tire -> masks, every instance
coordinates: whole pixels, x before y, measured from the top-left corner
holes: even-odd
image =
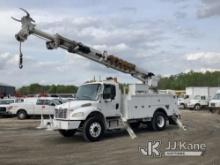
[[[103,118],[97,117],[90,117],[92,118],[87,119],[84,124],[83,127],[83,136],[86,141],[90,142],[99,141],[103,135],[105,127],[104,128],[104,123],[102,119]]]
[[[157,111],[156,113],[155,111],[155,113],[150,124],[149,125],[150,128],[155,131],[160,131],[165,129],[166,128],[167,120],[167,116],[162,112]]]
[[[200,110],[201,108],[200,104],[196,104],[194,107],[194,110]]]
[[[76,131],[74,130],[59,130],[59,133],[64,137],[70,137],[74,136],[74,135]]]
[[[20,120],[28,119],[27,118],[28,116],[26,111],[24,110],[19,110],[17,114],[17,118]]]

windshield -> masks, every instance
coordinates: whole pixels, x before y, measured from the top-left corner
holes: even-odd
[[[213,98],[213,99],[220,100],[220,94],[216,94]]]
[[[0,104],[9,104],[14,103],[14,100],[0,100]]]
[[[87,84],[89,85],[84,85],[82,86],[77,90],[76,97],[77,100],[95,100],[97,99],[97,95],[101,89],[101,84]]]

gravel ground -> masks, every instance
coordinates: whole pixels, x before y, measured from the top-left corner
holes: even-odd
[[[175,164],[183,165],[187,164],[194,165],[201,164],[220,165],[220,115],[214,114],[204,111],[198,112],[183,110],[182,112],[182,121],[187,128],[187,132],[174,126],[169,126],[166,130],[159,132],[153,132],[145,128],[136,129],[137,139],[131,140],[126,131],[116,132],[106,134],[102,141],[91,143],[85,142],[80,134],[76,134],[73,138],[67,138],[61,137],[58,133],[53,131],[37,130],[36,127],[39,123],[39,119],[18,120],[15,118],[0,118],[0,165],[19,164],[26,165],[38,164],[40,165],[49,164],[53,165],[78,164],[90,165],[97,164],[118,164],[122,165],[135,164],[170,164],[168,165]],[[168,142],[181,141],[186,141],[187,143],[206,144],[207,148],[203,156],[195,157],[190,156],[174,157],[167,157],[163,156],[159,158],[145,156],[139,152],[139,146],[145,146],[146,142],[151,140],[159,140],[163,143],[160,147],[162,151],[168,146]]]

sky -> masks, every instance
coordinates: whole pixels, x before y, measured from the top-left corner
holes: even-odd
[[[36,28],[51,34],[58,33],[68,38],[85,44],[101,51],[106,51],[135,64],[140,67],[157,75],[167,76],[192,70],[202,72],[220,70],[220,0],[152,0],[113,0],[109,1],[99,0],[67,0],[63,1],[41,0],[36,1],[32,0],[0,0],[0,82],[20,87],[31,83],[50,84],[71,84],[78,85],[95,77],[103,79],[107,77],[118,77],[120,82],[133,83],[138,81],[129,75],[113,70],[77,55],[68,53],[64,50],[60,49],[52,50],[46,50],[45,41],[34,36],[30,36],[27,41],[22,44],[22,49],[24,57],[23,61],[24,65],[23,69],[18,69],[18,52],[19,44],[15,39],[14,35],[19,31],[21,27],[19,23],[14,21],[9,17],[13,16],[19,18],[23,16],[23,12],[17,9],[21,7],[27,9],[36,22]]]

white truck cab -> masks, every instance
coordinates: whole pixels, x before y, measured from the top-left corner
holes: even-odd
[[[211,111],[215,109],[219,109],[220,107],[220,90],[218,90],[215,95],[210,101],[209,104],[209,108]]]
[[[120,89],[119,84],[113,80],[105,80],[107,81],[93,82],[86,83],[79,87],[74,101],[69,102],[56,106],[55,111],[54,118],[52,123],[45,123],[52,125],[53,129],[59,131],[64,137],[73,136],[76,131],[80,131],[83,132],[84,139],[88,141],[96,141],[101,138],[105,130],[124,129],[124,121],[128,122],[132,126],[137,126],[141,123],[147,124],[150,127],[155,130],[163,130],[167,125],[167,121],[174,125],[173,118],[177,118],[179,115],[179,111],[177,105],[177,100],[175,96],[168,94],[159,94],[149,89],[147,85],[143,84],[135,84],[129,85],[129,92],[126,94]]]
[[[187,108],[188,102],[189,104],[190,99],[189,95],[184,95],[183,97],[179,97],[178,100],[178,106],[180,109],[184,109]]]

